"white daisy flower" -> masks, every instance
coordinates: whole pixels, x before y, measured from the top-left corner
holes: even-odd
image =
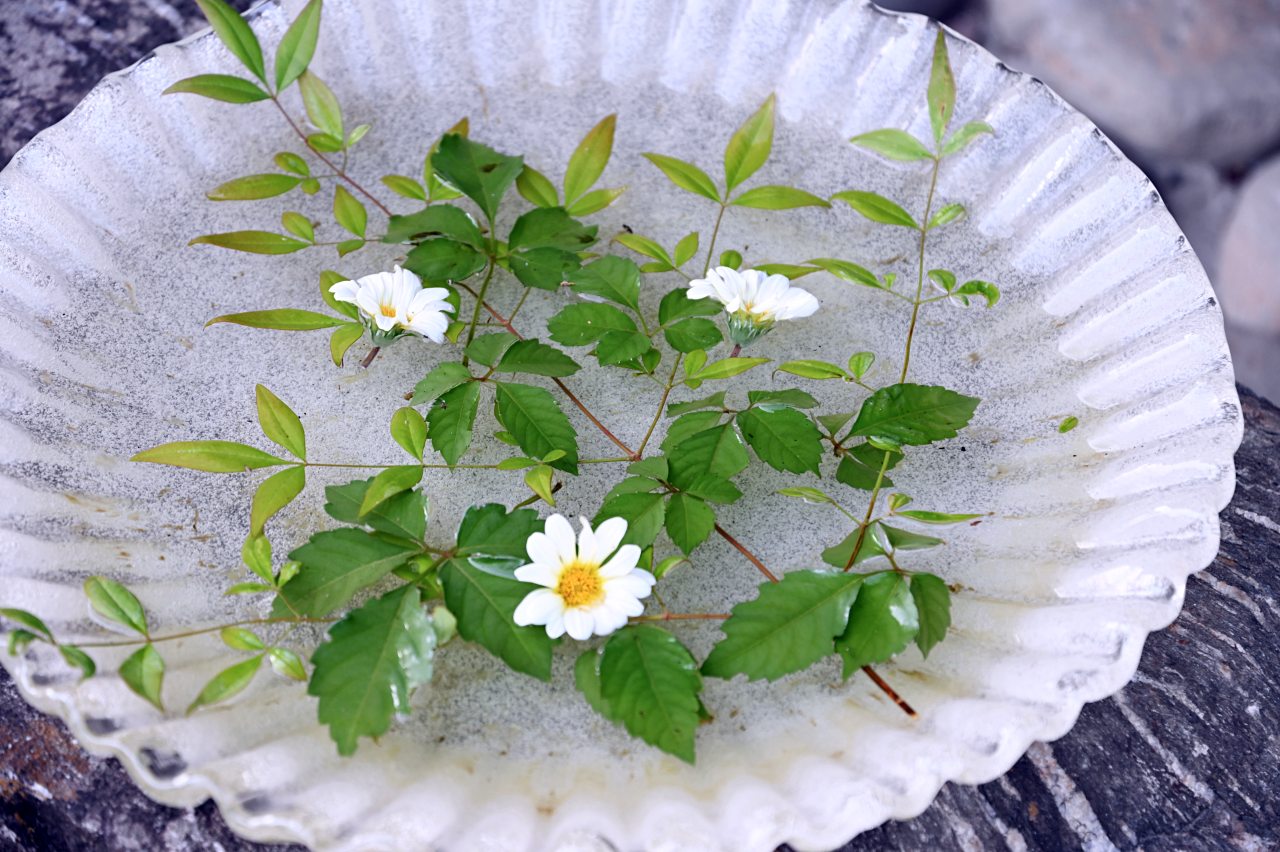
[[[722,266],[708,271],[705,277],[691,281],[687,294],[688,299],[710,298],[721,303],[728,314],[728,324],[731,340],[740,345],[746,345],[771,329],[777,321],[808,317],[819,309],[819,301],[808,291],[792,286],[790,280],[779,274],[767,275],[760,270],[748,269],[740,271]]]
[[[376,344],[389,342],[404,332],[410,332],[428,338],[437,343],[442,343],[449,320],[446,314],[455,310],[447,301],[448,290],[438,287],[424,288],[418,276],[396,265],[393,272],[382,272],[335,284],[329,289],[336,300],[356,304],[365,315]]]
[[[517,625],[545,625],[549,637],[556,638],[566,633],[576,640],[585,640],[593,634],[606,635],[624,626],[629,618],[643,612],[641,599],[649,595],[656,581],[652,574],[636,566],[642,550],[634,544],[619,545],[629,526],[624,518],[610,518],[593,530],[586,518],[581,518],[582,530],[576,537],[569,521],[561,514],[553,514],[545,521],[545,531],[532,534],[525,545],[531,562],[515,570],[516,579],[544,587],[528,594],[516,608],[513,618]]]

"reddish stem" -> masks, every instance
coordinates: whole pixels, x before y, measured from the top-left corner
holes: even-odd
[[[778,582],[778,577],[769,570],[760,559],[759,559],[718,523],[714,527],[716,532],[743,555],[749,561],[771,582]]]
[[[862,667],[862,671],[871,679],[874,684],[908,716],[913,718],[917,717],[917,713],[911,705],[907,702],[885,681],[868,665]]]
[[[380,347],[374,346],[360,363],[361,368],[367,369],[378,355],[380,351]]]

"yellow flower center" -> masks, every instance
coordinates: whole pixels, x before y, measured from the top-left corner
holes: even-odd
[[[600,565],[592,563],[584,563],[575,561],[565,566],[561,571],[557,585],[556,593],[562,598],[567,607],[579,607],[593,605],[604,597],[603,582],[599,572]]]
[[[380,312],[383,317],[396,317],[396,309],[394,305],[388,304],[382,304],[380,307]]]

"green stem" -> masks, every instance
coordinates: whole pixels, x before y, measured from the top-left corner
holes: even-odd
[[[669,396],[675,384],[675,379],[684,353],[677,353],[673,365],[670,375],[665,386],[655,414],[636,453],[642,456],[662,417]]]
[[[207,628],[196,629],[158,637],[149,636],[137,639],[81,643],[67,643],[79,648],[96,648],[129,646],[174,640],[221,631],[227,627],[258,625],[317,623],[330,624],[337,620],[328,618],[287,617],[285,618],[264,618],[244,620]]]
[[[491,254],[489,259],[485,277],[476,296],[472,316],[469,324],[464,346],[463,365],[469,365],[469,357],[465,352],[465,348],[473,341],[476,329],[487,292],[492,281],[496,264]]]
[[[719,230],[727,207],[725,203],[721,202],[719,211],[716,218],[711,238],[708,245],[707,255],[702,274],[705,277],[710,267]]]
[[[322,152],[314,148],[310,143],[304,131],[300,128],[281,103],[277,94],[272,94],[271,100],[290,126],[307,147],[310,152],[333,171],[335,175],[339,177],[367,199],[388,217],[393,215],[391,210],[345,172],[345,168],[337,165]]]

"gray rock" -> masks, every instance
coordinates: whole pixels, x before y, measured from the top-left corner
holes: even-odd
[[[1140,156],[1153,158],[1206,159],[1218,164],[1243,163],[1280,140],[1280,1],[1263,0],[989,0],[996,54],[1038,75]]]
[[[1227,224],[1221,247],[1221,259],[1215,285],[1228,320],[1242,327],[1280,336],[1280,183],[1280,156],[1270,160],[1250,174],[1244,185],[1238,202]],[[1280,364],[1274,364],[1273,369],[1280,373]]]

